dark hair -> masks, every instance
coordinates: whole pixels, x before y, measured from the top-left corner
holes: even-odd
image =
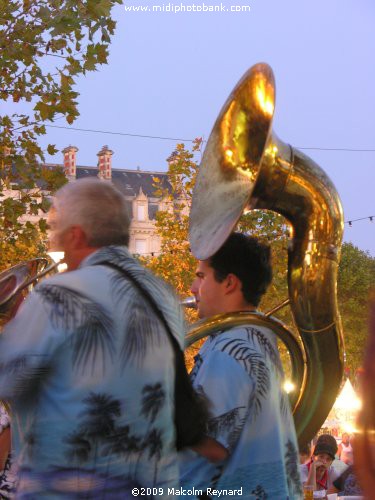
[[[329,454],[334,461],[335,457],[335,456],[337,452],[338,448],[336,440],[334,437],[328,434],[323,434],[318,437],[318,438],[314,451],[314,455],[318,455],[324,453]]]
[[[242,284],[242,292],[246,301],[252,305],[257,306],[272,280],[272,271],[270,259],[270,246],[259,242],[256,238],[240,233],[232,233],[223,245],[209,260],[210,265],[214,270],[215,279],[221,283],[230,273],[235,274]]]

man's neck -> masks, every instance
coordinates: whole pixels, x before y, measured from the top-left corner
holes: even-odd
[[[245,302],[240,302],[240,303],[228,305],[226,312],[256,312],[257,308],[253,305],[249,303]]]
[[[68,267],[68,271],[71,271],[75,270],[79,267],[83,260],[84,260],[90,255],[98,250],[100,248],[94,247],[85,247],[74,252],[74,254],[70,256],[70,258],[66,260]]]

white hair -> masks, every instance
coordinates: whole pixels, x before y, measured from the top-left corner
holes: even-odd
[[[67,228],[74,225],[80,225],[87,236],[89,246],[98,247],[113,245],[128,245],[130,220],[125,199],[121,192],[108,181],[90,178],[85,178],[68,183],[58,190],[53,199],[53,206],[56,210],[60,226]]]

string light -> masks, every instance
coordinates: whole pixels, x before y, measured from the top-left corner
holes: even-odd
[[[370,215],[372,216],[368,216],[355,219],[349,220],[344,223],[349,225],[349,227],[352,227],[353,222],[361,221],[363,220],[367,220],[367,219],[371,222],[373,222],[374,215]]]

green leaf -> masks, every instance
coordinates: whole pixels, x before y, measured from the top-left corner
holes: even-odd
[[[50,119],[52,118],[54,113],[52,107],[42,102],[38,102],[33,109],[39,112],[42,120]]]
[[[67,41],[65,39],[61,38],[57,40],[54,40],[53,43],[53,48],[56,50],[60,50],[66,47],[67,45]]]
[[[56,147],[55,146],[55,145],[50,144],[47,146],[47,150],[48,154],[53,155],[57,153],[58,151]]]
[[[48,228],[46,219],[43,218],[39,219],[38,224],[38,225],[41,232],[46,233],[47,229]]]

